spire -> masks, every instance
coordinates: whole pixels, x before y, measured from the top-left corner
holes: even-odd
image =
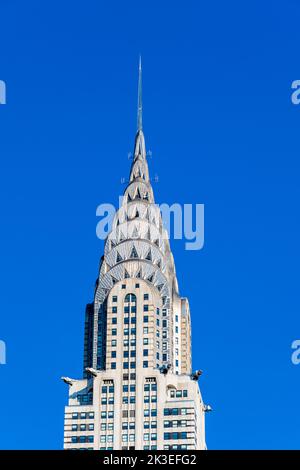
[[[139,67],[138,86],[138,103],[137,122],[137,131],[141,131],[142,129],[142,71],[141,56],[140,54],[139,61]]]

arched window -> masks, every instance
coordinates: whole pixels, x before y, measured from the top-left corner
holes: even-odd
[[[125,302],[131,302],[136,303],[136,295],[134,294],[130,294],[132,293],[128,294],[125,297]]]

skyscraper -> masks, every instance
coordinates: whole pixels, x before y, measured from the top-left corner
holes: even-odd
[[[204,413],[206,408],[203,403],[198,385],[199,372],[192,373],[191,356],[191,325],[188,299],[179,296],[174,261],[167,234],[162,222],[160,210],[155,204],[148,169],[142,122],[142,69],[140,60],[139,67],[137,131],[129,181],[124,193],[122,203],[113,220],[112,229],[105,242],[104,255],[101,259],[93,303],[86,306],[84,345],[84,378],[79,380],[62,378],[69,386],[69,402],[65,409],[64,449],[124,450],[131,449],[149,450],[206,449],[205,436]]]

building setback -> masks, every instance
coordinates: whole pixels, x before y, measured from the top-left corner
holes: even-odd
[[[104,255],[101,259],[93,303],[86,306],[84,346],[84,378],[77,380],[64,377],[64,381],[69,384],[69,402],[65,409],[64,434],[64,449],[121,450],[133,449],[144,450],[206,449],[204,414],[207,408],[203,403],[198,384],[199,372],[193,373],[191,362],[191,325],[188,299],[179,296],[174,261],[166,231],[163,226],[160,210],[155,204],[149,176],[142,122],[142,69],[139,63],[138,110],[138,124],[129,182],[124,193],[123,201],[113,220],[112,229],[105,242]]]

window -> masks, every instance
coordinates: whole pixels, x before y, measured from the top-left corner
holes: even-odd
[[[118,307],[114,306],[112,308],[112,313],[116,314],[117,312],[117,308]]]
[[[156,319],[156,326],[158,326],[159,328],[160,323],[159,319]]]
[[[125,306],[124,309],[124,313],[129,313],[129,306]]]
[[[150,415],[150,410],[148,409],[144,409],[144,415],[145,417],[149,417]]]
[[[149,315],[148,317],[147,315],[143,317],[143,319],[144,323],[148,323],[149,321]]]
[[[123,392],[126,392],[124,393],[128,392],[128,385],[123,385]]]
[[[163,361],[167,361],[167,354],[165,353],[163,353]]]
[[[129,436],[129,440],[130,442],[134,442],[135,440],[135,434],[130,434]]]
[[[130,356],[132,357],[136,357],[136,352],[137,351],[133,350],[130,352]]]
[[[144,349],[143,352],[143,356],[148,356],[148,349]]]
[[[149,343],[149,338],[144,338],[143,340],[143,344],[146,345],[150,344]]]
[[[159,353],[157,351],[156,355],[156,359],[159,360]]]
[[[114,404],[114,398],[112,397],[111,396],[108,400],[108,404]]]
[[[113,443],[113,435],[108,435],[107,438],[107,442],[111,443],[112,441]]]
[[[157,434],[156,433],[152,433],[151,436],[151,440],[157,440]]]
[[[160,313],[160,309],[158,307],[156,310],[156,314],[159,315]]]
[[[122,437],[122,442],[128,442],[128,435],[127,434],[123,434]]]
[[[127,328],[125,329],[124,330],[124,336],[128,336],[129,334],[129,329]]]
[[[129,375],[127,374],[123,374],[123,379],[124,381],[128,381],[129,379]]]
[[[117,296],[113,295],[115,296],[112,296],[112,302],[117,302]]]
[[[78,419],[78,413],[72,413],[72,419]]]
[[[148,433],[144,433],[144,441],[149,441],[150,437],[150,434]]]
[[[148,327],[144,327],[143,329],[143,333],[146,334],[148,334]]]
[[[123,357],[126,358],[130,357],[129,356],[129,351],[124,351],[123,353]]]
[[[116,362],[112,362],[111,365],[111,369],[116,369]]]
[[[105,435],[103,436],[104,435],[100,436],[100,441],[101,443],[105,443],[106,441],[106,436]]]
[[[136,380],[136,374],[134,373],[130,373],[130,380]]]
[[[157,401],[157,397],[158,396],[155,395],[151,396],[151,401],[152,403],[156,403]]]
[[[85,424],[81,424],[80,427],[80,431],[86,431],[86,425]]]
[[[108,414],[108,418],[113,418],[114,416],[114,412],[113,411],[109,411]]]
[[[116,340],[112,340],[111,342],[111,346],[114,347],[116,347],[117,343],[117,341]]]
[[[116,351],[112,351],[111,353],[111,357],[114,358],[116,358]]]
[[[117,335],[117,329],[112,329],[112,335],[115,336]]]
[[[135,328],[131,328],[131,335],[136,335],[136,329]]]
[[[176,326],[175,329],[175,333],[178,333],[178,326]]]
[[[93,435],[89,435],[88,437],[88,441],[89,443],[93,443],[94,441],[94,436]]]
[[[102,419],[106,419],[107,415],[106,412],[101,412],[101,417]]]
[[[148,368],[148,361],[143,361],[143,368]]]
[[[144,300],[149,300],[149,294],[145,293],[147,294],[144,294]]]
[[[123,404],[128,404],[128,397],[127,396],[123,396],[122,401]]]
[[[123,410],[122,415],[123,418],[128,418],[128,410]]]
[[[131,306],[131,313],[136,313],[136,306]]]
[[[112,324],[115,325],[117,324],[117,317],[113,317],[115,318],[112,318]]]
[[[175,315],[175,321],[178,322],[178,315]]]
[[[107,429],[109,430],[113,430],[114,428],[114,424],[112,423],[108,423]]]
[[[130,392],[135,392],[136,388],[135,385],[130,385]]]
[[[86,413],[80,413],[80,418],[82,419],[86,419]]]
[[[72,431],[77,431],[78,429],[78,425],[76,424],[72,424]]]
[[[129,367],[129,363],[128,362],[124,362],[123,364],[123,368],[126,369],[130,368]]]
[[[143,311],[146,312],[150,311],[149,310],[149,305],[147,304],[146,303],[143,307]]]
[[[138,282],[136,285],[135,283],[135,288],[139,288],[140,286],[140,284]]]
[[[107,398],[102,398],[101,400],[101,404],[105,405],[106,403],[107,405]]]
[[[130,341],[130,345],[132,346],[136,346],[136,340],[135,339],[131,339]]]
[[[163,320],[162,324],[163,328],[166,328],[167,326],[167,320]]]
[[[152,417],[156,417],[157,415],[157,410],[155,409],[151,409],[151,415]]]
[[[126,289],[126,285],[124,284],[122,284],[122,289]]]
[[[151,427],[152,429],[156,429],[157,427],[157,421],[151,421]]]
[[[136,363],[134,362],[130,362],[130,367],[131,369],[135,369],[136,367]]]
[[[150,427],[150,422],[149,421],[145,421],[144,424],[144,429],[149,429]]]
[[[122,424],[122,428],[123,430],[127,430],[128,428],[128,422],[123,422]]]
[[[152,383],[151,386],[151,390],[153,391],[157,391],[157,384],[156,383]]]
[[[73,443],[77,443],[77,436],[72,436],[71,439],[72,444]]]
[[[131,323],[134,324],[136,324],[136,317],[132,317],[131,319]]]
[[[187,390],[183,390],[183,397],[188,397],[188,391]]]
[[[150,391],[150,384],[145,384],[144,387],[144,391]]]
[[[106,424],[105,423],[101,423],[101,429],[102,431],[106,431]]]
[[[135,410],[130,410],[130,416],[131,418],[135,418]]]
[[[135,429],[135,423],[134,422],[130,422],[129,425],[129,429]]]

